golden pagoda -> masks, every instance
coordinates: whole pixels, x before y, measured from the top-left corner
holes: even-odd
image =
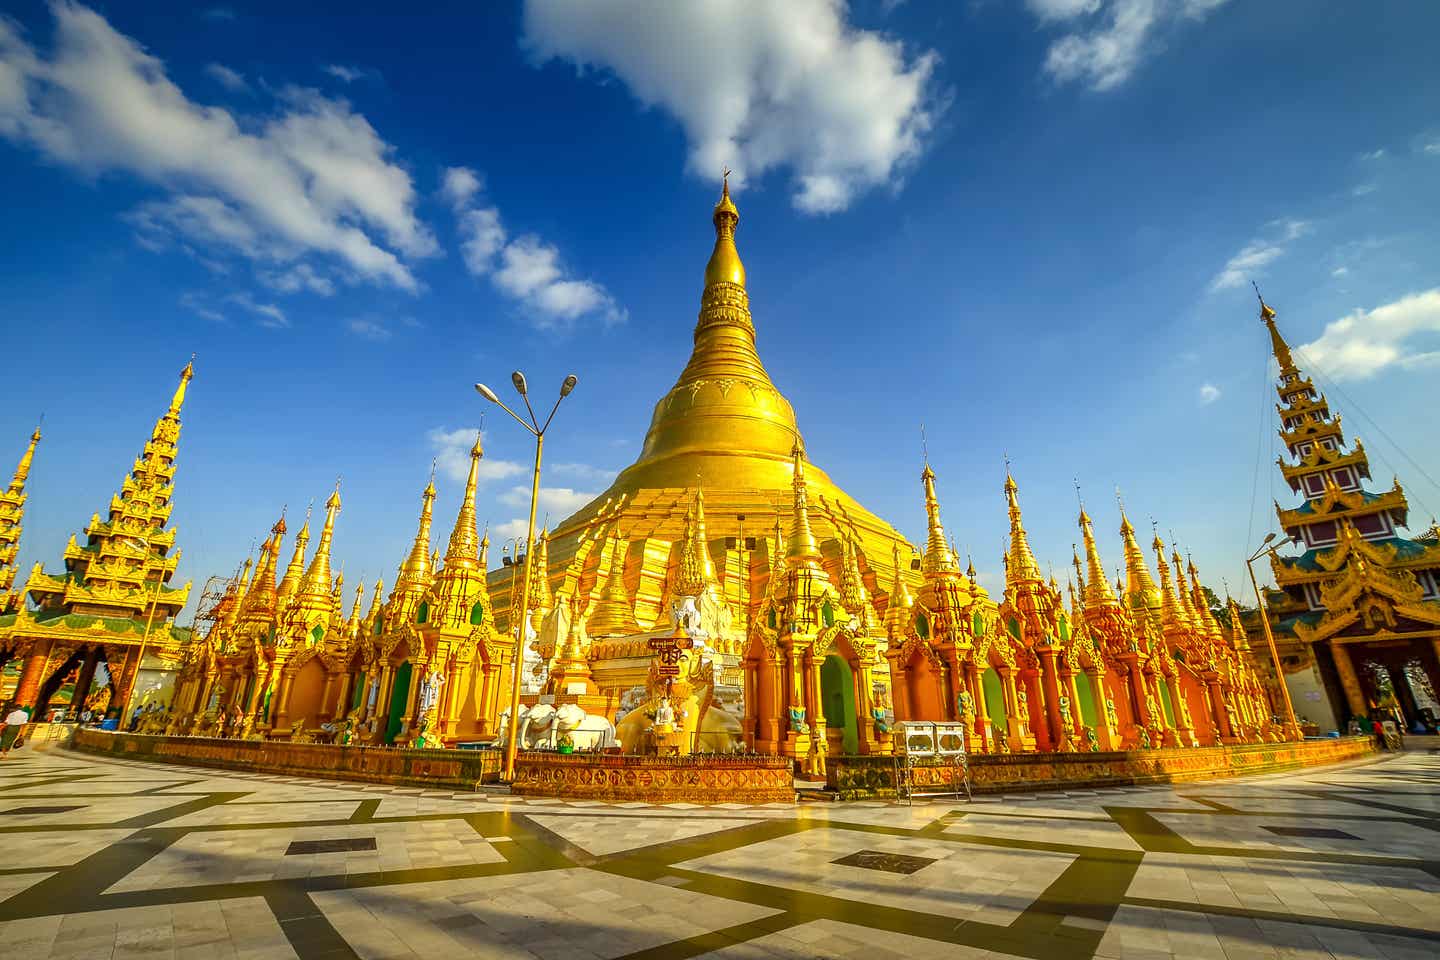
[[[26,485],[36,448],[42,436],[38,426],[31,435],[28,447],[18,463],[10,484],[0,495],[0,613],[11,613],[23,605],[23,596],[12,591],[17,571],[15,563],[22,531],[24,509],[27,498]]]
[[[714,211],[715,245],[707,265],[690,361],[655,410],[641,455],[603,494],[535,539],[528,566],[530,606],[520,618],[517,567],[486,572],[488,539],[477,539],[476,487],[482,450],[477,439],[461,504],[443,558],[430,550],[435,475],[423,490],[418,530],[387,601],[378,586],[367,614],[342,615],[338,583],[329,576],[329,545],[339,498],[329,501],[320,548],[306,570],[307,522],[279,587],[272,587],[284,522],[275,526],[248,585],[243,571],[210,615],[216,626],[195,645],[197,667],[176,707],[209,731],[231,710],[246,712],[231,729],[282,738],[347,737],[378,744],[445,746],[508,735],[508,694],[518,668],[525,686],[516,725],[523,747],[555,746],[562,735],[582,748],[657,753],[754,751],[785,756],[810,777],[825,777],[831,756],[887,755],[897,721],[943,722],[963,728],[969,749],[984,752],[1108,750],[1250,741],[1275,735],[1246,651],[1211,615],[1196,572],[1175,571],[1159,549],[1160,588],[1121,508],[1121,529],[1130,584],[1118,596],[1106,579],[1088,513],[1079,515],[1087,562],[1074,558],[1080,584],[1067,609],[1059,583],[1044,577],[1025,530],[1017,483],[1007,468],[1002,490],[1010,524],[1003,596],[994,600],[961,565],[942,523],[937,478],[927,461],[919,476],[928,527],[923,552],[840,490],[809,458],[792,409],[761,364],[735,232],[739,215],[726,186]]]
[[[73,534],[63,551],[64,573],[47,574],[37,562],[21,589],[12,594],[14,546],[19,535],[27,475],[40,434],[37,429],[8,489],[0,498],[0,584],[8,611],[0,620],[0,653],[24,662],[14,696],[15,701],[42,716],[64,679],[75,676],[71,707],[77,710],[87,702],[97,667],[103,661],[111,678],[110,706],[127,707],[118,701],[130,692],[142,655],[158,659],[161,666],[175,661],[185,632],[171,622],[189,598],[190,583],[178,588],[168,586],[181,557],[174,528],[166,526],[173,508],[175,464],[180,428],[180,414],[193,373],[193,361],[184,367],[167,410],[161,415],[104,515],[93,514],[80,543]]]
[[[625,575],[637,588],[633,600],[636,617],[644,627],[668,621],[663,589],[680,557],[672,547],[684,541],[686,517],[697,489],[703,493],[707,537],[719,590],[742,609],[758,602],[752,587],[764,577],[772,559],[755,546],[778,520],[787,525],[792,517],[793,449],[804,442],[791,405],[773,382],[758,356],[744,268],[734,240],[740,216],[726,186],[712,214],[716,240],[704,273],[699,316],[693,332],[693,353],[674,386],[656,405],[639,459],[619,474],[607,490],[541,537],[550,592],[569,594],[582,579],[597,596],[604,583],[593,584],[595,532],[618,523],[629,542],[630,556],[641,568]],[[894,527],[873,515],[835,485],[819,466],[805,463],[810,521],[826,564],[838,563],[844,542],[854,542],[863,578],[871,591],[883,594],[893,575],[892,548],[898,545],[906,564],[914,549]],[[510,607],[510,577],[493,572],[489,588],[503,609]]]

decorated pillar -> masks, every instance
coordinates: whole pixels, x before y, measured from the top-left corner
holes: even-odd
[[[288,707],[294,680],[294,672],[287,669],[282,673],[278,691],[278,701],[273,720],[272,727],[276,729],[282,729],[287,727],[289,723]]]
[[[53,641],[46,642],[42,651],[40,641],[33,641],[30,655],[25,659],[13,698],[16,705],[28,708],[33,715]]]
[[[808,665],[805,671],[809,693],[809,700],[812,707],[812,736],[809,769],[812,776],[822,779],[826,774],[826,754],[828,750],[828,741],[824,711],[820,673],[820,664],[807,656]]]
[[[1118,712],[1114,710],[1113,702],[1109,695],[1104,682],[1105,673],[1097,667],[1084,671],[1096,712],[1095,730],[1098,748],[1102,751],[1109,751],[1121,749]]]
[[[1330,648],[1352,717],[1368,715],[1362,690],[1348,650],[1339,640],[1330,640]],[[1283,675],[1277,675],[1276,681],[1282,685],[1285,681]]]
[[[1218,677],[1210,677],[1206,683],[1209,691],[1212,716],[1216,731],[1222,739],[1232,739],[1237,736],[1230,723],[1224,695]]]
[[[1045,716],[1048,722],[1049,749],[1056,750],[1068,739],[1061,717],[1059,700],[1060,694],[1055,652],[1050,646],[1039,649],[1040,666]]]
[[[976,710],[976,730],[982,752],[992,752],[993,744],[992,721],[988,712],[988,706],[984,694],[983,683],[978,666],[973,660],[967,661],[966,666]]]

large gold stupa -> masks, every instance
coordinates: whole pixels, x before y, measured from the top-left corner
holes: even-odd
[[[597,545],[613,534],[627,541],[626,584],[639,623],[646,628],[662,615],[664,583],[673,576],[686,515],[699,491],[703,492],[705,532],[725,597],[743,609],[753,606],[750,586],[768,574],[773,531],[788,528],[793,510],[794,451],[804,443],[791,404],[772,381],[757,352],[744,268],[734,241],[739,215],[726,187],[714,209],[715,244],[706,268],[692,355],[675,384],[656,405],[639,459],[619,474],[606,491],[551,530],[537,560],[544,564],[547,583],[539,589],[541,604],[557,593],[597,600],[605,578],[599,575]],[[893,527],[868,511],[842,490],[815,464],[806,462],[810,517],[824,556],[838,566],[843,541],[855,544],[865,586],[882,596],[893,584],[897,554],[908,578],[914,547]],[[502,622],[509,604],[512,574],[502,570],[491,575],[491,586]]]

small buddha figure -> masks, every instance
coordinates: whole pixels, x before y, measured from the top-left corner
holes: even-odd
[[[668,696],[662,697],[656,709],[654,723],[654,728],[657,733],[673,733],[676,716],[675,712],[670,703]]]

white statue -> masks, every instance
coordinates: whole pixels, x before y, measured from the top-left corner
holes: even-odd
[[[657,707],[654,720],[656,728],[665,727],[673,727],[675,720],[675,712],[671,705],[668,697],[662,697]]]
[[[569,734],[576,750],[601,750],[616,746],[615,728],[605,716],[589,714],[576,704],[565,704],[557,709],[553,726],[555,737],[560,733]]]

